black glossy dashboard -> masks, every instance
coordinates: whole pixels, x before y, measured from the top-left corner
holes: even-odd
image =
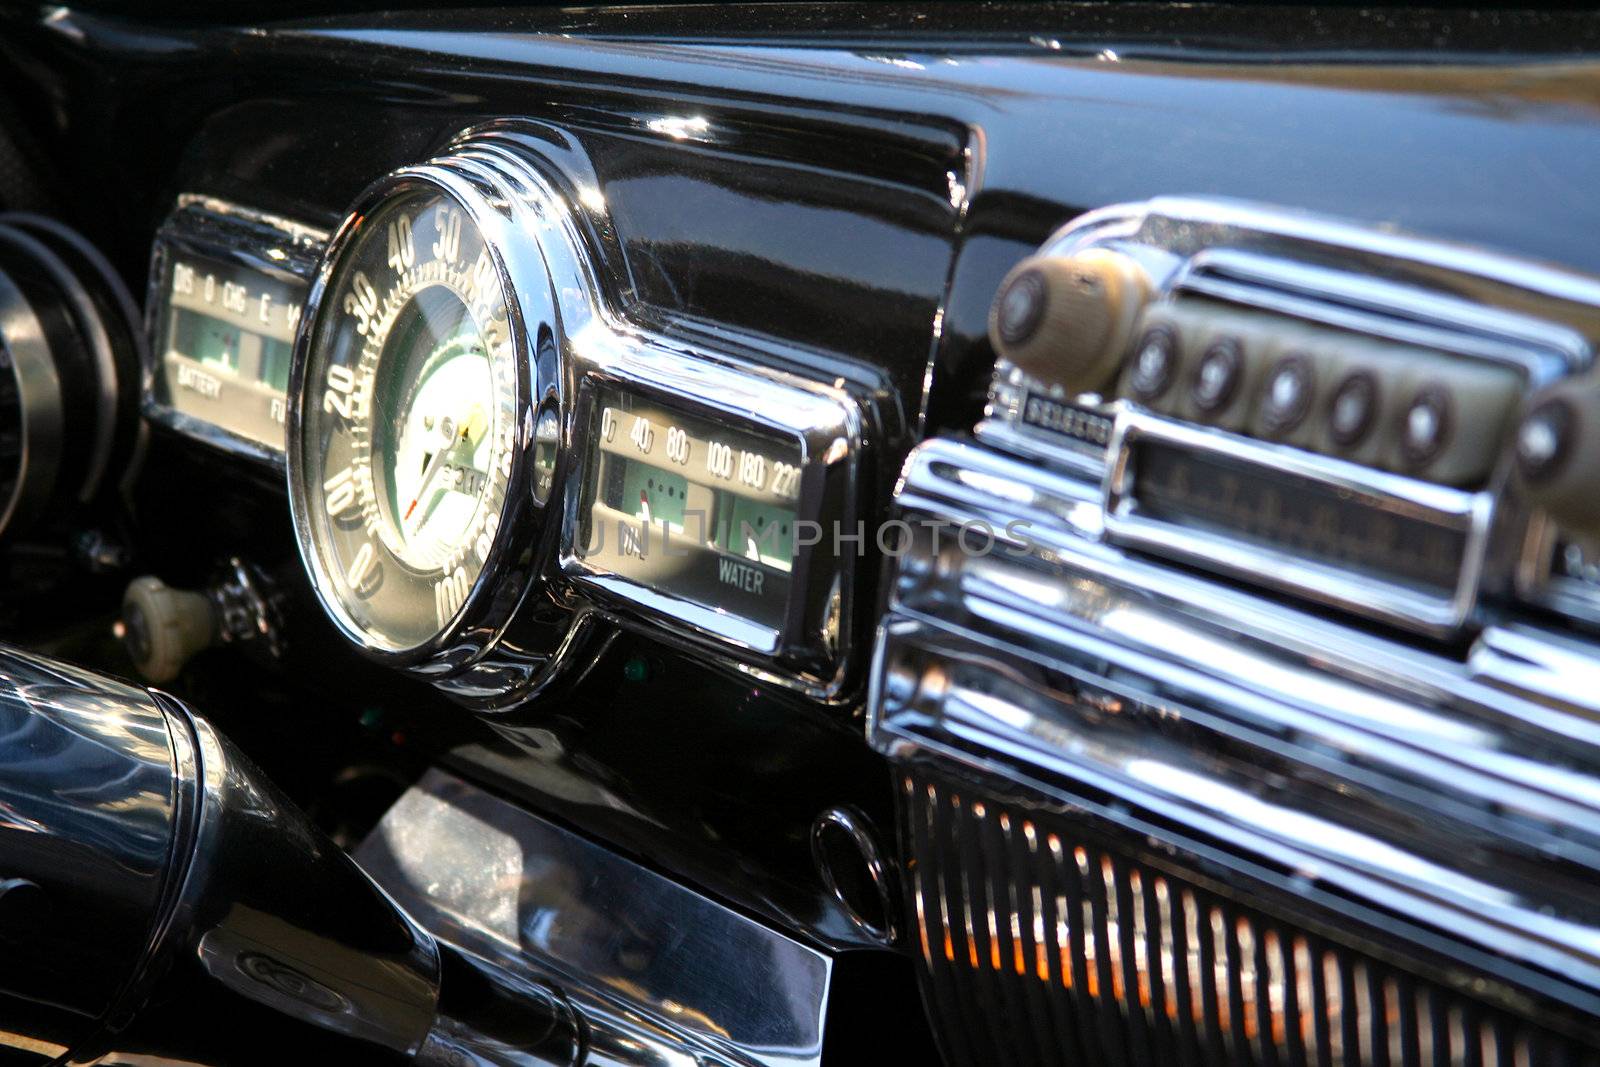
[[[31,193],[94,240],[136,293],[145,293],[155,236],[184,197],[203,197],[333,234],[371,182],[447,152],[465,130],[508,129],[588,214],[602,302],[630,336],[761,374],[802,396],[827,388],[860,424],[844,516],[869,530],[888,516],[918,442],[967,436],[991,403],[990,307],[1006,273],[1066,223],[1093,210],[1171,195],[1264,205],[1599,275],[1600,27],[1580,14],[1135,5],[769,5],[267,14],[158,18],[89,9],[8,9],[0,23],[1,80],[22,137],[45,163]],[[71,580],[81,594],[67,607],[32,562],[15,567],[4,638],[128,674],[128,661],[102,638],[131,574],[198,589],[232,558],[248,560],[277,592],[283,648],[219,647],[200,653],[175,684],[304,804],[339,809],[349,800],[328,782],[355,764],[401,783],[439,765],[828,954],[882,950],[885,938],[850,912],[818,871],[812,829],[824,811],[855,811],[887,852],[896,840],[896,791],[912,786],[863,740],[874,655],[895,560],[871,535],[833,551],[829,579],[845,592],[844,647],[773,660],[724,652],[706,633],[664,625],[621,591],[535,583],[519,618],[592,609],[595,629],[557,688],[484,715],[358,654],[324,617],[298,556],[280,461],[221,450],[167,425],[153,425],[126,511],[63,528],[116,541],[117,564]],[[703,465],[716,443],[707,414],[749,408],[740,447],[786,465],[801,447],[775,435],[783,420],[733,395],[687,416],[684,455]],[[615,408],[660,416],[672,403],[616,392],[620,371],[601,392],[562,398],[575,435],[612,440],[600,421]],[[640,484],[618,461],[607,478],[561,467],[590,511],[632,515]],[[1339,625],[1458,663],[1466,647],[1332,614]],[[769,586],[722,571],[778,634]],[[710,577],[682,598],[711,613]],[[1422,561],[1429,582],[1449,584],[1457,571]],[[825,588],[798,615],[825,617]],[[616,365],[649,365],[630,349]]]

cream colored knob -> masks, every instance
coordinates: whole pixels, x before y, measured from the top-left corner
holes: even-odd
[[[125,592],[119,631],[125,646],[139,671],[149,681],[160,684],[174,680],[191,656],[215,643],[217,629],[215,612],[211,599],[199,593],[170,588],[157,577],[143,576],[132,581]]]
[[[1533,399],[1519,425],[1515,437],[1516,466],[1530,502],[1544,509],[1566,532],[1600,534],[1600,383],[1587,379],[1560,382],[1542,391]]]
[[[1142,267],[1128,256],[1105,249],[1090,249],[1067,256],[1033,256],[1016,265],[1002,283],[990,312],[989,337],[1000,359],[1044,385],[1059,385],[1070,394],[1100,390],[1115,376],[1124,358],[1136,321],[1149,296],[1150,280]]]

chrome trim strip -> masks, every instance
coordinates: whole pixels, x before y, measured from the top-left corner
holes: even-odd
[[[1193,256],[1172,287],[1277,311],[1302,318],[1423,347],[1450,351],[1517,369],[1527,381],[1543,383],[1586,365],[1588,350],[1582,338],[1569,329],[1521,314],[1477,304],[1408,284],[1377,284],[1367,276],[1303,264],[1262,254],[1210,248]]]
[[[1316,246],[1369,266],[1374,285],[1381,285],[1413,266],[1422,273],[1416,280],[1465,276],[1485,282],[1496,289],[1528,294],[1564,304],[1592,319],[1600,305],[1600,283],[1593,278],[1546,264],[1451,243],[1349,223],[1309,212],[1274,209],[1250,202],[1216,198],[1162,196],[1135,205],[1122,204],[1083,214],[1053,235],[1046,245],[1075,248],[1125,239],[1152,243],[1183,256],[1222,244],[1280,250],[1297,246]],[[1572,354],[1574,371],[1594,362],[1589,330],[1576,328],[1566,332],[1561,345]],[[1479,303],[1498,304],[1488,294],[1474,292],[1470,295]]]
[[[430,770],[385,816],[355,854],[360,863],[398,902],[440,938],[528,980],[548,980],[561,989],[592,1029],[592,1048],[604,1063],[700,1062],[791,1067],[820,1063],[824,1016],[832,974],[831,958],[440,770]]]

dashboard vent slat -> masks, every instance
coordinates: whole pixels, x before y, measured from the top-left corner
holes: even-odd
[[[902,822],[912,861],[908,883],[925,994],[947,1059],[957,1065],[1013,1064],[1058,1067],[1087,1063],[1168,1063],[1191,1067],[1600,1067],[1600,1054],[1463,995],[1166,872],[1156,871],[1074,833],[1070,819],[962,790],[916,771],[901,778]]]

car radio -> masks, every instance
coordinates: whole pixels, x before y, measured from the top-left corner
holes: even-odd
[[[1485,595],[1512,597],[1600,619],[1600,574],[1591,563],[1593,435],[1590,343],[1599,293],[1587,279],[1444,245],[1251,206],[1180,198],[1093,213],[1063,230],[1006,276],[990,313],[990,335],[999,357],[980,438],[1099,480],[1104,540],[1439,638],[1467,628]]]

